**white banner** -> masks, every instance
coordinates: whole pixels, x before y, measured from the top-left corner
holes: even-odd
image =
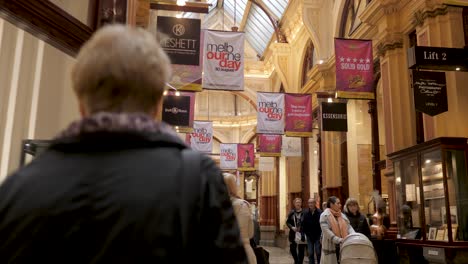
[[[297,137],[291,137],[283,136],[282,141],[282,156],[291,156],[289,157],[298,156],[302,156],[301,138]]]
[[[213,127],[211,121],[194,121],[193,127],[193,131],[190,135],[190,144],[193,149],[205,153],[212,153],[213,135]]]
[[[204,31],[203,54],[203,74],[202,85],[204,89],[229,90],[244,90],[244,32],[215,31],[207,30]]]
[[[259,171],[274,171],[274,164],[275,158],[273,157],[260,157],[259,162]]]
[[[223,169],[237,169],[237,144],[220,144],[220,168]]]
[[[284,134],[285,123],[284,120],[285,102],[285,98],[283,93],[265,93],[257,92],[257,133],[266,134]]]

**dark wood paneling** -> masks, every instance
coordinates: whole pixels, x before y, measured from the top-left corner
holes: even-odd
[[[70,56],[75,56],[78,52],[83,43],[89,39],[93,31],[89,26],[83,23],[51,2],[42,0],[0,0],[0,16],[11,23],[21,28],[57,48]]]
[[[260,218],[260,225],[277,226],[278,202],[278,198],[275,194],[275,196],[262,196],[261,199]]]

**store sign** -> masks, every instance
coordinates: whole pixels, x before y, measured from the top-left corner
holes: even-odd
[[[335,39],[336,69],[336,89],[338,98],[363,99],[374,99],[373,84],[373,64],[372,41],[368,40],[350,39]]]
[[[221,143],[220,146],[220,168],[225,170],[236,169],[237,169],[237,148],[238,150],[237,144],[227,144]]]
[[[284,134],[285,105],[284,93],[267,93],[257,92],[257,133],[266,134]]]
[[[304,137],[312,137],[312,96],[309,94],[285,94],[285,133],[287,136]]]
[[[411,69],[428,69],[432,70],[453,71],[468,71],[468,49],[455,48],[435,47],[418,46],[414,46],[408,49],[408,67]]]
[[[322,131],[340,131],[347,132],[347,107],[346,103],[336,103],[322,102],[321,109]]]
[[[205,153],[212,153],[213,137],[213,125],[211,121],[194,121],[193,129],[192,133],[187,134],[190,138],[190,144],[193,149]]]
[[[237,169],[240,171],[251,171],[255,170],[255,161],[254,144],[237,144],[237,156],[238,154],[237,161],[238,162]]]
[[[416,110],[432,116],[448,111],[448,107],[447,92],[445,72],[436,72],[420,71],[412,70],[412,79],[414,95],[414,101]]]
[[[202,84],[204,89],[229,90],[244,91],[244,44],[245,34],[242,32],[204,30],[203,51],[203,75]]]
[[[279,135],[258,134],[259,146],[259,152],[261,156],[281,156],[282,135]]]
[[[190,92],[179,92],[177,96],[173,91],[163,97],[163,107],[162,120],[167,123],[175,127],[178,132],[183,132],[187,133],[192,131],[194,115],[194,93]]]
[[[167,53],[171,60],[172,64],[191,65],[200,65],[200,37],[201,19],[194,19],[170,17],[158,16],[157,21],[157,27],[158,31],[163,33],[167,36],[161,39],[160,43],[165,52]]]

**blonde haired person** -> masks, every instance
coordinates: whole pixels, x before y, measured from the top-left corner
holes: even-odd
[[[355,232],[351,226],[348,219],[341,211],[341,203],[339,199],[334,196],[328,197],[327,207],[321,215],[320,218],[320,224],[322,231],[322,250],[320,264],[334,264],[339,263],[340,256],[339,256],[341,244],[346,236]]]
[[[289,213],[287,218],[286,223],[289,229],[289,234],[288,239],[290,243],[290,252],[294,260],[294,264],[302,264],[304,257],[304,253],[307,242],[304,235],[302,228],[303,215],[302,200],[301,198],[295,198],[293,202],[295,207]],[[302,243],[296,243],[296,232],[300,232],[301,236]]]
[[[80,50],[72,72],[72,82],[82,117],[71,124],[54,139],[51,146],[32,162],[7,178],[0,188],[0,263],[73,263],[245,263],[245,256],[232,206],[220,171],[209,157],[189,149],[171,128],[154,118],[161,114],[162,95],[170,73],[170,62],[154,35],[142,29],[110,24],[98,30]]]
[[[244,246],[247,256],[248,262],[251,264],[255,264],[257,263],[255,254],[252,247],[250,243],[250,238],[254,237],[254,230],[253,219],[249,203],[238,196],[236,176],[230,173],[223,173],[224,178],[231,200],[234,210],[240,229],[242,242]]]

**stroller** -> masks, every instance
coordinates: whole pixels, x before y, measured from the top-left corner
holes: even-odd
[[[354,233],[347,236],[344,240],[341,247],[340,252],[340,264],[377,264],[377,259],[375,251],[372,242],[364,235],[360,233]]]

